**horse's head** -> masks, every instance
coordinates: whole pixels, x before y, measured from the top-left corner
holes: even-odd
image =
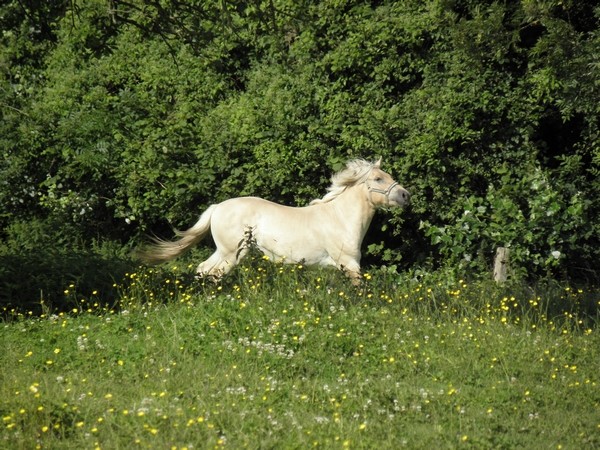
[[[371,203],[375,206],[397,206],[401,207],[407,205],[410,199],[410,193],[396,182],[389,174],[381,170],[381,157],[374,165],[365,183],[368,190]]]

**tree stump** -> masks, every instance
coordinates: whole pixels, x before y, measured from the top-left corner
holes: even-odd
[[[494,280],[498,283],[504,283],[507,279],[509,260],[509,256],[510,250],[505,247],[500,247],[496,249],[496,254],[494,262],[494,270],[493,274]]]

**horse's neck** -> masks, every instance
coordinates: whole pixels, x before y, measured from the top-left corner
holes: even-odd
[[[335,199],[331,202],[338,215],[347,227],[355,227],[354,231],[359,239],[362,240],[370,224],[376,210],[365,194],[363,185],[357,185],[347,189]]]

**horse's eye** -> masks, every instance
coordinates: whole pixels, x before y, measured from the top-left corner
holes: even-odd
[[[376,177],[374,181],[379,182],[383,181],[382,177]]]

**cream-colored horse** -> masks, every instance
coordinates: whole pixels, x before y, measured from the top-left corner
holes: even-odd
[[[358,159],[347,163],[346,168],[333,176],[328,192],[322,199],[314,200],[307,207],[288,207],[255,197],[233,198],[209,207],[191,229],[177,233],[180,239],[172,242],[156,239],[154,245],[140,252],[139,256],[147,263],[159,263],[176,257],[199,242],[211,231],[217,250],[196,268],[199,275],[220,278],[236,265],[253,245],[274,261],[312,265],[334,266],[346,272],[355,284],[360,283],[360,272],[361,244],[375,212],[379,206],[404,206],[409,200],[409,193],[380,168],[381,159],[374,164]]]

